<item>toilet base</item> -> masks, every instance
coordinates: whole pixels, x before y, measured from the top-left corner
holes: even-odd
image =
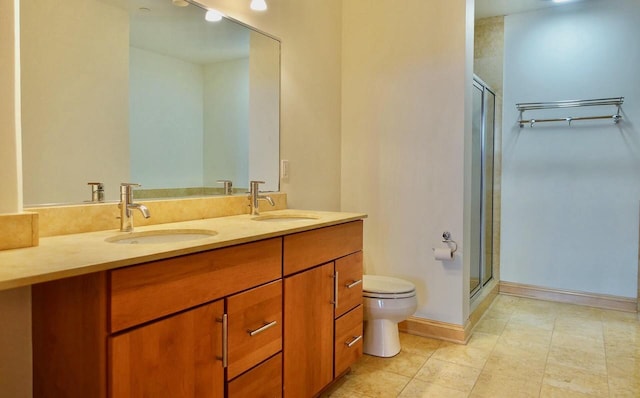
[[[392,357],[398,354],[401,349],[399,338],[398,323],[385,319],[378,319],[376,320],[367,320],[365,323],[363,347],[363,352],[366,354],[381,357]]]

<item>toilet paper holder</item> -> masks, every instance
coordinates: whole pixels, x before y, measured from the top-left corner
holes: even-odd
[[[443,240],[441,241],[444,243],[453,243],[454,245],[454,249],[453,247],[452,253],[454,253],[456,252],[458,247],[457,242],[451,239],[451,233],[447,231],[444,231],[442,235]]]

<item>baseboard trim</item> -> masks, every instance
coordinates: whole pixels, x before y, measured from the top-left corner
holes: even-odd
[[[638,304],[637,299],[617,296],[591,293],[558,289],[501,281],[499,290],[500,294],[504,294],[523,297],[581,305],[599,308],[629,312],[638,312]]]
[[[410,334],[439,339],[460,344],[466,344],[471,336],[471,328],[469,323],[465,326],[421,318],[412,316],[405,321],[399,323],[399,330]]]

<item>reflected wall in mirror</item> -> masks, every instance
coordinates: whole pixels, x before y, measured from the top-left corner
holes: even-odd
[[[80,203],[91,199],[91,190],[87,183],[97,181],[105,183],[105,200],[118,200],[119,184],[123,182],[140,182],[147,197],[196,195],[222,192],[219,179],[231,179],[235,187],[247,188],[249,180],[265,180],[264,190],[278,190],[279,131],[280,42],[228,19],[213,24],[204,20],[204,11],[197,6],[175,7],[170,0],[72,0],[62,2],[47,0],[37,2],[21,1],[21,63],[24,202],[26,206],[56,203]]]

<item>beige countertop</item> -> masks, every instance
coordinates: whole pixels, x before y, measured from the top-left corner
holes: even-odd
[[[280,219],[276,221],[256,221],[249,214],[154,225],[134,228],[136,233],[148,231],[179,229],[195,229],[216,231],[216,235],[195,240],[165,243],[121,244],[107,242],[106,239],[128,234],[117,230],[111,230],[41,238],[39,246],[27,248],[0,251],[0,290],[4,290],[62,278],[80,275],[193,253],[300,232],[366,218],[366,213],[325,212],[289,209],[265,212],[261,215],[278,216],[306,216],[314,219]]]

